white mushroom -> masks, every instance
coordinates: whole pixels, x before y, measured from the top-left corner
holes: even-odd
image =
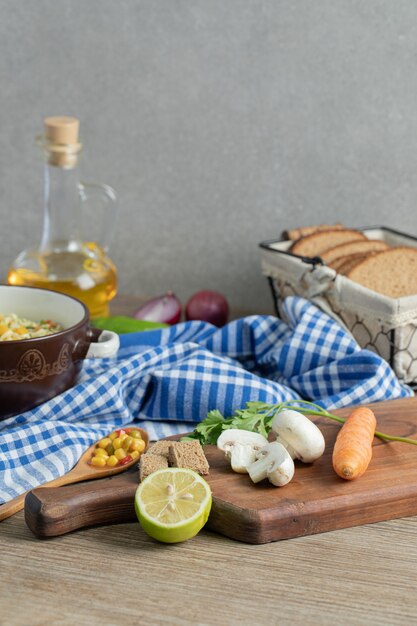
[[[247,473],[247,466],[255,461],[257,452],[253,446],[249,444],[244,444],[236,443],[231,449],[231,451],[228,457],[230,461],[232,470],[238,473]]]
[[[288,451],[293,459],[298,459],[305,463],[310,463],[322,456],[325,448],[325,440],[319,428],[309,419],[296,410],[284,409],[275,416],[272,422],[272,429],[276,435],[276,441],[280,442]]]
[[[257,454],[268,442],[266,438],[261,434],[239,429],[226,429],[219,437],[217,441],[218,448],[225,452],[227,458],[230,460],[232,469],[238,473],[247,473],[247,466],[254,462]]]
[[[283,486],[290,482],[293,477],[295,469],[293,460],[283,445],[277,442],[271,442],[258,453],[258,459],[247,468],[249,474],[253,482],[257,483],[267,478],[274,486]]]

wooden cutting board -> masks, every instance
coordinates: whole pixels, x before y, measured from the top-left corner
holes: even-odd
[[[311,465],[296,464],[295,476],[289,484],[281,488],[274,487],[266,482],[254,485],[248,476],[232,472],[228,462],[215,446],[206,446],[205,450],[211,469],[207,479],[213,491],[213,504],[207,528],[239,541],[257,544],[317,533],[417,514],[417,446],[401,443],[388,443],[375,439],[373,457],[366,474],[356,481],[343,481],[332,470],[331,455],[339,425],[323,418],[314,418],[324,435],[326,442],[326,451],[322,458]],[[57,536],[87,526],[104,523],[128,522],[136,520],[133,503],[134,494],[138,483],[137,469],[111,478],[58,488],[37,488],[27,495],[25,505],[25,517],[28,527],[39,537]],[[417,397],[370,405],[377,417],[377,429],[385,433],[417,439]],[[338,415],[347,416],[349,409],[335,411]]]

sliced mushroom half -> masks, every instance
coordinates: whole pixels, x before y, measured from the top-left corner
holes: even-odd
[[[252,464],[248,466],[248,472],[253,482],[257,483],[267,478],[274,486],[283,486],[290,482],[294,475],[295,468],[294,463],[290,455],[284,446],[277,442],[272,442],[267,444],[258,454],[257,460]]]
[[[266,438],[261,434],[239,429],[226,429],[219,437],[217,443],[218,448],[224,451],[231,464],[232,469],[238,473],[247,473],[247,467],[256,460],[256,456],[259,451],[266,446],[268,442]]]

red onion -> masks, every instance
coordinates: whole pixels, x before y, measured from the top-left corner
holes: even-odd
[[[209,322],[214,325],[220,327],[227,323],[229,312],[229,306],[225,297],[221,294],[217,292],[208,290],[204,290],[196,293],[190,298],[186,305],[185,314],[186,320],[200,320]]]
[[[134,317],[141,320],[165,323],[172,325],[180,321],[182,311],[180,302],[173,292],[169,291],[167,294],[152,299],[148,301],[143,305],[134,313]]]

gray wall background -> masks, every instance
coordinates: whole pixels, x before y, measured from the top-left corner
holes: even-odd
[[[279,236],[283,228],[339,220],[353,226],[384,224],[417,234],[417,3],[412,0],[41,0],[0,0],[0,266],[3,279],[15,254],[40,238],[42,219],[42,168],[33,138],[41,129],[45,115],[70,114],[80,118],[84,146],[83,178],[111,183],[119,193],[119,214],[110,252],[119,269],[121,293],[156,295],[172,288],[182,300],[201,288],[217,289],[226,294],[233,306],[248,311],[272,311],[272,302],[265,279],[261,276],[258,247],[259,241]]]

